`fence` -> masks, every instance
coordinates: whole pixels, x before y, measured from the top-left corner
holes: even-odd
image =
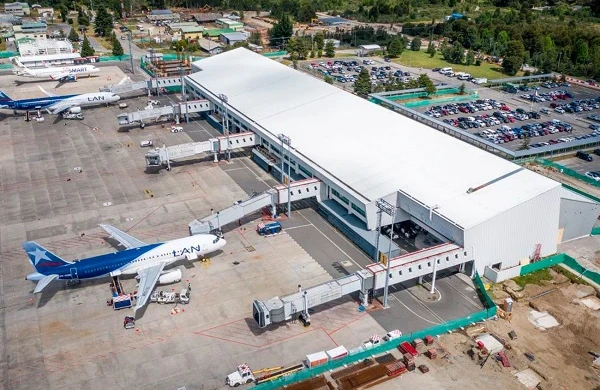
[[[125,55],[117,56],[103,56],[99,57],[99,61],[101,62],[118,61],[125,61],[130,59],[130,56],[127,54],[123,54]]]
[[[17,52],[5,51],[1,51],[3,52],[0,52],[0,58],[7,58],[15,56],[17,56],[20,54]]]
[[[313,368],[306,368],[300,371],[273,381],[264,383],[253,387],[259,390],[266,390],[277,389],[290,384],[312,378],[330,370],[334,370],[346,365],[355,363],[370,358],[375,355],[386,353],[396,348],[401,343],[407,341],[411,341],[417,338],[423,338],[428,335],[435,336],[442,334],[483,321],[496,315],[497,308],[485,290],[482,281],[476,273],[474,280],[475,285],[479,293],[483,295],[483,302],[485,309],[464,317],[449,321],[445,323],[421,330],[406,334],[401,337],[364,351],[335,360]]]
[[[548,167],[554,168],[566,175],[577,179],[585,182],[595,187],[600,188],[600,182],[579,173],[571,169],[551,161],[541,158],[536,158],[534,161],[539,164]]]
[[[554,265],[563,264],[567,266],[576,273],[578,273],[579,277],[584,276],[600,286],[600,273],[588,269],[579,264],[576,260],[565,253],[560,253],[522,267],[520,274],[522,276]]]

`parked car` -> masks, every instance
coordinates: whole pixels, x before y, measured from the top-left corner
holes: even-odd
[[[140,146],[143,147],[151,147],[153,145],[153,141],[151,140],[144,140],[140,142]]]
[[[585,172],[585,176],[586,176],[596,181],[600,181],[600,172],[591,172],[587,171],[589,172]]]
[[[593,157],[589,154],[585,152],[581,151],[578,151],[575,156],[581,159],[589,162],[593,161]]]

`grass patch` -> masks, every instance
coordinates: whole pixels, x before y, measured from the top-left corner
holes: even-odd
[[[561,274],[567,277],[570,281],[570,282],[585,285],[590,285],[588,282],[579,277],[579,275],[575,274],[572,272],[560,266],[555,266],[551,268],[556,272]]]
[[[509,77],[502,72],[502,68],[496,64],[490,64],[486,62],[482,62],[480,66],[471,65],[471,66],[452,64],[445,60],[444,59],[441,53],[437,52],[435,56],[431,57],[424,50],[416,51],[404,50],[398,58],[392,59],[392,61],[398,64],[411,67],[428,69],[437,68],[452,67],[455,72],[466,72],[475,78],[486,78],[490,80]],[[515,77],[522,75],[520,71]]]
[[[6,43],[7,42],[3,41],[0,44],[0,51],[5,51],[7,50]]]
[[[552,280],[552,277],[547,269],[543,269],[538,271],[525,275],[514,278],[513,279],[520,287],[524,288],[528,284],[541,284],[541,281],[546,280]]]
[[[104,37],[94,37],[104,48],[108,50],[112,50],[112,45],[111,40],[109,37],[108,39]]]

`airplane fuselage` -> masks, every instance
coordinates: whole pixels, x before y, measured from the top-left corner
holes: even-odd
[[[225,245],[225,240],[213,235],[198,235],[174,240],[163,243],[151,244],[140,247],[92,257],[76,261],[71,264],[57,266],[52,269],[54,274],[58,274],[58,279],[65,280],[91,279],[113,275],[135,275],[139,269],[145,268],[165,261],[167,265],[186,258],[192,258],[214,252]],[[36,272],[27,276],[26,280],[38,281],[44,278],[43,274]]]
[[[0,101],[0,105],[2,105],[9,109],[16,110],[24,110],[47,109],[52,110],[54,105],[67,103],[73,106],[78,106],[82,107],[113,103],[119,100],[120,96],[107,92],[101,92],[97,93],[93,93],[77,95],[67,95],[17,100],[11,101],[4,103]]]
[[[81,76],[88,75],[99,72],[101,70],[91,65],[81,65],[77,66],[72,66],[48,68],[34,69],[20,69],[16,71],[18,76],[33,78],[44,78],[57,79],[71,75]],[[63,75],[57,77],[58,74]]]

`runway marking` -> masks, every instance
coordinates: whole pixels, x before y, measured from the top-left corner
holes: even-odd
[[[241,170],[245,170],[248,168],[246,167],[237,167],[239,168],[223,169],[224,172],[226,172]]]

